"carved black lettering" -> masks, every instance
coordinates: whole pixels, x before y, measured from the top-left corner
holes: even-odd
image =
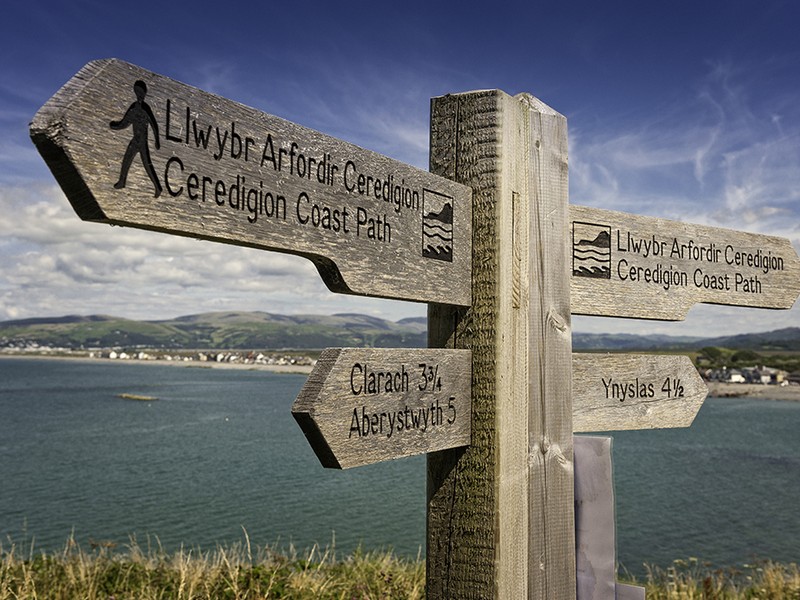
[[[176,155],[167,160],[165,167],[165,177],[164,175],[165,186],[170,196],[175,197],[179,195],[183,192],[183,186],[176,189],[173,189],[170,182],[170,170],[172,165],[176,165],[180,170],[182,174],[184,170],[184,166],[181,160]]]
[[[165,137],[167,140],[175,142],[181,142],[184,140],[172,132],[173,127],[172,124],[172,113],[171,106],[172,108],[171,100],[167,98]],[[187,109],[187,122],[188,120],[188,107]]]
[[[358,409],[354,407],[348,439],[352,437],[354,430],[359,438],[360,438],[362,434],[360,424],[361,426],[358,413]]]
[[[231,136],[230,155],[232,159],[237,159],[241,156],[242,150],[242,142],[241,137],[236,131],[236,126],[235,122],[231,122]]]
[[[275,156],[274,143],[271,134],[268,134],[263,148],[260,166],[263,167],[267,163],[271,163],[274,171],[279,171],[279,166]]]
[[[219,128],[217,126],[216,131],[216,137],[217,141],[218,151],[214,153],[213,158],[216,160],[220,160],[224,152],[226,145],[227,145],[228,135],[229,132],[226,129],[224,132],[224,136],[221,136]]]
[[[208,148],[208,144],[211,137],[212,126],[208,125],[206,129],[202,129],[202,127],[198,127],[197,120],[192,120],[192,128],[196,147],[206,149]]]

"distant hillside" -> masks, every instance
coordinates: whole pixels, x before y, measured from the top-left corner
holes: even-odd
[[[281,315],[262,312],[217,312],[179,317],[175,319],[155,321],[138,321],[106,316],[40,318],[0,322],[0,347],[37,345],[54,347],[83,348],[137,347],[181,349],[317,349],[336,346],[379,347],[423,347],[427,343],[425,319],[405,319],[395,322],[358,314],[341,314],[329,316],[311,315]]]
[[[660,335],[644,336],[625,334],[573,334],[573,349],[578,350],[641,351],[664,350],[680,350],[684,351],[695,350],[705,347],[721,347],[738,350],[743,349],[755,351],[780,351],[791,352],[800,351],[800,328],[794,327],[767,332],[708,338],[685,336],[672,336]]]
[[[142,347],[156,349],[319,349],[330,347],[426,347],[426,318],[408,318],[395,322],[361,314],[311,315],[284,315],[261,312],[214,312],[155,321],[137,321],[102,315],[38,318],[0,322],[0,347],[43,346],[73,348],[127,348]],[[577,333],[573,335],[573,349],[578,350],[635,351],[672,350],[694,350],[709,346],[758,351],[800,351],[800,328],[787,328],[769,332],[711,338],[679,336]]]
[[[762,351],[800,351],[800,328],[792,327],[761,333],[755,333],[720,337],[703,340],[703,346],[713,346],[734,349],[742,349]]]
[[[630,334],[595,334],[573,333],[573,350],[638,351],[644,351],[674,349],[701,347],[706,344],[701,343],[704,339],[699,337],[656,335],[646,336]]]

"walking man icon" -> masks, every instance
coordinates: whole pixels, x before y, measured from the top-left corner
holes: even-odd
[[[146,172],[155,187],[154,197],[160,197],[162,188],[150,158],[148,136],[148,126],[153,128],[156,149],[160,149],[160,142],[157,122],[151,109],[144,99],[147,93],[147,86],[143,81],[137,80],[132,87],[137,99],[127,110],[121,120],[109,122],[112,130],[122,130],[132,125],[133,130],[133,136],[125,152],[122,162],[119,178],[113,187],[120,189],[125,187],[129,169],[135,155],[139,154]]]

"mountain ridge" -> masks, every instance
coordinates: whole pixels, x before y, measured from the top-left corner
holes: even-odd
[[[404,318],[396,321],[355,313],[285,315],[260,311],[221,311],[185,315],[173,318],[142,321],[106,315],[71,315],[0,321],[0,347],[32,345],[73,348],[106,347],[143,347],[181,349],[310,349],[317,350],[328,347],[427,347],[427,319],[423,317]],[[573,349],[577,351],[625,351],[690,350],[709,346],[768,351],[800,351],[800,327],[789,327],[770,331],[717,337],[573,333]]]
[[[33,345],[74,348],[144,347],[170,349],[317,349],[340,346],[395,347],[421,347],[427,344],[426,319],[410,318],[395,322],[366,315],[347,313],[331,315],[282,315],[278,313],[222,311],[179,316],[175,318],[141,321],[104,315],[49,317],[4,321],[0,322],[0,347]]]

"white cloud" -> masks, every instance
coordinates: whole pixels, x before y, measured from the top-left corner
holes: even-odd
[[[55,186],[0,188],[0,250],[6,260],[0,274],[0,318],[98,312],[146,319],[213,310],[263,310],[287,313],[363,312],[391,318],[425,315],[424,305],[333,295],[323,285],[312,263],[297,257],[124,228],[112,228],[80,221]],[[746,71],[714,64],[694,97],[656,107],[650,117],[590,126],[577,115],[570,123],[570,184],[573,203],[788,237],[800,248],[800,108],[782,96],[752,97]],[[294,79],[285,74],[278,95],[273,78],[265,76],[236,90],[231,81],[243,79],[231,64],[212,63],[195,67],[198,77],[184,77],[196,85],[412,164],[423,167],[427,162],[429,95],[437,86],[406,67],[386,62],[346,72],[307,68]],[[575,318],[576,330],[651,332],[664,333],[761,330],[800,324],[800,308],[787,312],[700,307],[692,311],[685,323]],[[266,97],[277,104],[263,106]]]
[[[8,189],[0,191],[0,249],[5,259],[0,275],[0,320],[47,315],[102,313],[141,319],[155,319],[215,310],[261,310],[288,314],[340,312],[362,312],[392,319],[424,315],[424,305],[345,296],[331,293],[325,287],[312,263],[299,257],[126,228],[81,222],[57,187],[41,187],[37,189]]]

